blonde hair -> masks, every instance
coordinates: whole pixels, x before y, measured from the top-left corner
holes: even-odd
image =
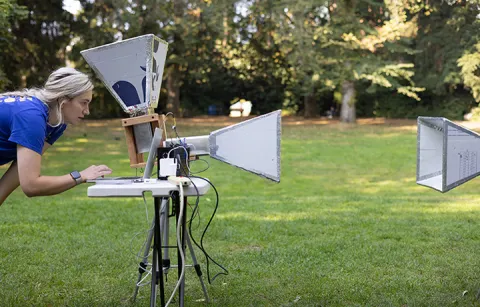
[[[34,96],[43,102],[49,108],[49,117],[48,122],[51,126],[56,127],[63,123],[63,116],[61,111],[63,104],[77,96],[93,89],[93,84],[87,75],[73,68],[63,67],[52,72],[42,88],[28,88],[23,90],[3,93],[0,96]]]

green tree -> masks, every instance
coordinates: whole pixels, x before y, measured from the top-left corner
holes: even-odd
[[[419,27],[416,48],[421,51],[414,58],[416,69],[416,83],[426,88],[426,93],[422,97],[423,103],[433,109],[448,108],[447,112],[443,111],[444,115],[459,117],[473,106],[474,100],[471,94],[478,101],[476,94],[478,86],[475,81],[477,72],[476,68],[478,53],[476,46],[480,40],[480,27],[478,1],[432,1],[429,5],[419,4]]]
[[[252,102],[254,112],[263,113],[276,109],[281,108],[286,92],[284,88],[290,76],[287,69],[287,64],[281,52],[280,46],[277,45],[274,37],[278,28],[275,20],[274,1],[257,1],[250,4],[240,1],[234,4],[235,9],[230,27],[230,36],[227,44],[218,44],[224,58],[225,67],[231,72],[235,72],[239,86],[236,98],[231,102],[235,102],[241,99],[246,99]]]
[[[414,52],[409,47],[411,37],[415,36],[416,22],[415,16],[407,16],[408,1],[333,0],[320,3],[308,0],[302,0],[293,5],[288,1],[279,4],[279,8],[284,12],[283,39],[281,45],[286,47],[285,51],[297,77],[297,81],[302,83],[305,95],[305,110],[315,110],[307,105],[315,103],[313,98],[316,91],[338,91],[341,95],[341,121],[354,122],[356,118],[355,108],[356,94],[356,83],[362,80],[370,82],[369,92],[374,94],[378,87],[386,87],[418,100],[416,92],[423,90],[414,86],[413,77],[413,64],[405,62],[405,58],[400,55]],[[306,112],[306,116],[312,116]]]
[[[3,69],[9,72],[8,77],[11,82],[10,88],[14,87],[37,86],[41,85],[52,70],[65,65],[65,49],[70,41],[71,25],[74,17],[69,13],[63,10],[63,0],[17,0],[18,5],[25,7],[27,14],[22,13],[22,19],[13,16],[14,20],[11,24],[10,29],[11,34],[9,44],[13,49],[11,53],[2,53]],[[13,5],[14,9],[19,6]]]
[[[24,7],[17,4],[15,0],[0,0],[0,49],[3,51],[0,54],[0,91],[2,91],[5,87],[11,83],[10,79],[5,74],[5,64],[9,59],[9,55],[19,60],[14,43],[15,38],[11,31],[13,23],[26,17],[27,12]]]
[[[469,87],[471,91],[476,102],[480,102],[480,78],[479,74],[480,66],[480,43],[476,43],[474,51],[473,49],[472,52],[466,52],[462,57],[458,59],[458,64],[461,68],[461,75],[465,86]]]
[[[80,53],[83,50],[96,47],[116,41],[122,38],[129,29],[129,25],[124,19],[130,15],[123,13],[128,11],[127,0],[99,1],[80,0],[82,9],[74,18],[72,25],[71,39],[69,45],[68,59],[79,69],[86,72],[91,71]],[[91,112],[90,117],[95,118],[120,117],[125,116],[121,108],[97,76],[93,76],[92,80],[95,84],[94,99],[96,103],[94,108],[91,108]],[[132,23],[136,26],[139,23]]]
[[[205,101],[209,101],[209,97],[199,97],[198,94],[209,95],[215,94],[216,83],[211,85],[211,81],[222,82],[222,77],[215,75],[213,79],[209,78],[215,73],[222,72],[218,60],[222,57],[215,48],[215,42],[221,32],[214,29],[223,22],[213,10],[220,5],[214,6],[207,1],[190,1],[180,0],[165,2],[151,0],[121,1],[94,1],[82,0],[83,11],[78,17],[77,27],[75,32],[78,36],[71,53],[73,60],[79,65],[86,65],[79,55],[81,50],[98,46],[115,41],[151,33],[169,42],[169,48],[164,73],[164,78],[158,111],[172,111],[178,116],[192,114],[196,111],[191,108],[187,111],[186,106],[201,109],[198,105]],[[110,97],[107,92],[103,91],[101,101]],[[110,102],[100,107],[106,110]],[[193,99],[201,102],[193,103]],[[208,86],[214,90],[207,90]]]

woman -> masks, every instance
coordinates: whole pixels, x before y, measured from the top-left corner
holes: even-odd
[[[80,172],[74,171],[62,176],[44,176],[40,175],[42,154],[61,136],[68,124],[74,125],[80,123],[84,117],[89,114],[89,105],[92,99],[93,84],[86,75],[72,68],[60,68],[52,73],[48,78],[43,88],[38,89],[34,88],[16,92],[11,92],[0,94],[0,166],[12,162],[8,169],[0,180],[0,205],[20,185],[23,191],[28,197],[58,194],[90,179],[94,179],[111,173],[111,169],[104,165],[93,165]]]

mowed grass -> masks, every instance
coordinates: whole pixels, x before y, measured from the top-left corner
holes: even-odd
[[[210,168],[201,175],[212,180],[220,195],[219,209],[204,240],[204,247],[214,259],[228,269],[229,276],[219,276],[208,288],[212,306],[479,306],[476,296],[480,286],[480,191],[478,181],[473,180],[445,194],[416,185],[416,123],[347,126],[320,122],[298,122],[285,120],[282,137],[282,182],[278,184],[209,158]],[[136,303],[131,302],[138,271],[137,266],[153,213],[152,200],[148,198],[147,208],[141,198],[87,198],[87,185],[82,185],[60,195],[27,199],[19,189],[0,208],[0,306],[149,306],[150,287],[141,287]],[[115,170],[114,175],[136,175],[129,167],[128,157],[120,120],[112,121],[90,121],[79,127],[72,127],[44,157],[42,171],[47,175],[63,174],[95,164],[106,164]],[[229,124],[219,121],[178,119],[178,131],[181,136],[202,135]],[[214,208],[215,195],[212,190],[200,200],[200,219],[193,220],[194,235],[197,241]],[[186,306],[204,306],[203,295],[197,277],[190,268],[186,275]],[[167,284],[167,299],[175,286],[176,272],[171,270]],[[196,254],[206,276],[206,260],[197,249]],[[192,165],[193,170],[201,170],[205,165],[200,160]],[[211,276],[222,271],[214,265],[210,264]]]

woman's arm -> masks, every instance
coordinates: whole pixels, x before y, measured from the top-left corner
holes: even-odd
[[[7,171],[3,175],[0,180],[0,206],[4,202],[7,197],[19,186],[19,181],[18,174],[17,165],[16,161],[13,161]]]
[[[57,194],[65,191],[75,186],[77,184],[70,174],[60,176],[43,176],[40,174],[41,164],[41,155],[34,151],[19,145],[17,147],[17,162],[19,183],[24,193],[29,197],[51,195]],[[94,179],[104,175],[108,175],[112,172],[107,166],[103,165],[97,166],[93,165],[81,172],[80,173],[84,182],[88,179]]]

